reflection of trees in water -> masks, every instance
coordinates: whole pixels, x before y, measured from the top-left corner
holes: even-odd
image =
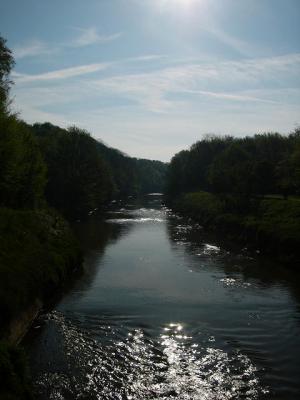
[[[200,263],[220,269],[224,272],[225,277],[234,278],[238,274],[242,281],[251,283],[267,289],[278,285],[286,288],[299,305],[300,310],[300,271],[286,266],[269,257],[253,254],[241,249],[237,243],[232,243],[227,239],[219,238],[216,234],[209,233],[192,223],[187,219],[170,216],[167,221],[167,226],[168,236],[173,250],[183,252],[187,256],[192,258],[193,263],[189,264],[189,269],[193,269],[196,272],[200,270],[197,267]],[[210,244],[221,248],[220,252],[202,252],[205,248],[205,244]],[[178,244],[182,243],[185,245],[179,246]]]
[[[106,217],[105,215],[94,215],[89,218],[76,224],[74,224],[73,229],[77,238],[78,238],[83,253],[84,261],[84,272],[82,276],[75,284],[76,287],[85,288],[91,285],[100,266],[101,259],[103,258],[107,246],[116,242],[124,236],[128,234],[132,227],[131,224],[121,224],[109,223],[105,221]]]
[[[82,248],[85,256],[90,252],[97,251],[97,253],[101,253],[109,243],[112,243],[116,241],[125,234],[130,228],[129,224],[125,226],[120,224],[112,224],[105,222],[106,216],[96,216],[96,215],[89,218],[84,221],[74,224],[73,228]]]
[[[101,268],[101,260],[105,253],[106,248],[128,234],[133,229],[135,225],[130,223],[123,224],[119,223],[113,223],[107,222],[107,219],[114,218],[134,218],[134,211],[147,208],[161,210],[161,196],[144,196],[137,198],[131,197],[125,200],[116,202],[111,205],[107,214],[94,214],[85,220],[73,224],[72,227],[80,243],[84,257],[84,273],[80,279],[75,283],[76,287],[85,288],[91,285],[99,268]]]

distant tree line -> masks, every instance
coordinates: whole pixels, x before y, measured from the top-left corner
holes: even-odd
[[[67,216],[72,218],[87,213],[91,210],[102,207],[114,198],[123,198],[130,195],[137,195],[155,191],[162,191],[165,185],[167,166],[163,162],[131,158],[117,150],[109,147],[93,138],[85,130],[74,127],[67,129],[60,128],[49,123],[35,124],[30,127],[37,141],[48,171],[45,192],[47,202]]]
[[[287,196],[300,194],[300,129],[296,128],[294,132],[286,136],[275,133],[258,134],[252,137],[236,138],[229,136],[222,137],[210,135],[192,145],[190,149],[179,152],[172,159],[169,168],[167,190],[168,196],[177,196],[183,193],[201,191],[208,191],[223,197],[234,197],[240,200],[243,205],[247,204],[248,200],[254,197],[279,194],[286,198]]]

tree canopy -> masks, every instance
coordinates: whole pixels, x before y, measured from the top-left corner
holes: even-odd
[[[277,133],[267,133],[241,138],[209,136],[191,146],[190,150],[177,153],[171,160],[168,177],[167,191],[169,195],[174,196],[179,194],[201,190],[209,191],[223,196],[230,195],[246,199],[255,196],[262,196],[268,194],[280,194],[284,196],[300,193],[299,177],[300,165],[300,131],[299,127],[289,135],[281,135]]]

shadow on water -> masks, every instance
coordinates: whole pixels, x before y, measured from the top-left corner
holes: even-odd
[[[168,235],[173,249],[176,251],[183,249],[186,255],[199,261],[191,264],[195,272],[200,271],[202,266],[211,263],[215,266],[218,265],[228,279],[229,283],[238,273],[242,281],[246,284],[250,282],[261,287],[270,288],[279,286],[286,287],[299,308],[300,306],[300,271],[296,264],[294,269],[274,260],[254,252],[242,247],[238,243],[220,238],[215,233],[211,234],[207,232],[197,223],[193,223],[190,219],[174,214],[170,212],[167,222]]]
[[[102,215],[95,215],[79,223],[74,224],[72,227],[75,234],[79,241],[84,257],[84,273],[79,281],[76,282],[74,286],[78,289],[84,290],[88,290],[88,286],[92,283],[98,270],[99,265],[107,247],[115,243],[124,236],[127,235],[132,227],[128,225],[112,224],[105,222],[106,218]]]

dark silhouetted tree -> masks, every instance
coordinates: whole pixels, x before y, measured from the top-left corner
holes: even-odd
[[[7,110],[9,102],[8,97],[10,87],[13,82],[9,79],[9,75],[14,64],[14,59],[11,51],[6,45],[6,40],[0,36],[0,113],[4,113],[8,111]]]

